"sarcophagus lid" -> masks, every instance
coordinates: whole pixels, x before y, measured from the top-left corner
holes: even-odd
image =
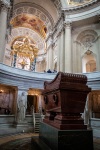
[[[86,86],[87,81],[87,77],[85,75],[77,74],[67,73],[59,72],[54,79],[55,80],[50,81],[52,82],[45,81],[44,84],[44,90],[45,88],[44,92],[48,91],[51,90],[49,91],[56,89],[56,90],[59,89],[71,89],[75,90],[73,89],[77,90],[75,89],[80,90],[86,90],[84,91],[89,90],[90,92],[90,88],[88,88],[87,84]]]

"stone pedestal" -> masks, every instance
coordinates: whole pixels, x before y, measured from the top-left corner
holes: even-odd
[[[93,145],[92,130],[60,130],[49,125],[45,123],[41,122],[40,128],[40,132],[39,137],[35,138],[32,139],[33,146],[35,146],[36,150],[38,147],[38,150],[45,150],[43,149],[50,150],[93,150]]]

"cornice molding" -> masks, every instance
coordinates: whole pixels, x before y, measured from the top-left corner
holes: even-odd
[[[23,89],[34,88],[43,89],[44,82],[45,80],[52,81],[50,80],[54,79],[55,75],[51,73],[52,74],[48,74],[29,71],[19,69],[8,66],[5,65],[0,63],[0,84],[10,85],[13,86],[17,86],[19,88]]]

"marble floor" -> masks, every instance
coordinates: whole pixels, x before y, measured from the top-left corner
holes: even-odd
[[[37,135],[39,134],[29,133],[24,133],[22,134],[13,135],[2,137],[0,139],[0,150],[36,150],[32,147],[31,146],[31,137],[39,136]],[[94,150],[100,150],[100,138],[95,138],[93,139],[94,141]]]

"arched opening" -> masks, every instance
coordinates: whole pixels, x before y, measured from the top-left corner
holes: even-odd
[[[34,113],[39,113],[39,102],[40,104],[39,96],[41,92],[39,89],[32,89],[30,88],[28,92],[27,99],[27,114],[28,114],[32,115],[33,113],[34,110]]]
[[[34,112],[37,113],[38,111],[38,105],[37,96],[35,95],[28,95],[27,98],[27,114],[31,114],[31,116],[33,112],[33,108],[34,108]]]
[[[83,73],[96,71],[96,58],[94,54],[89,50],[84,54],[84,55],[82,59],[82,71]]]

